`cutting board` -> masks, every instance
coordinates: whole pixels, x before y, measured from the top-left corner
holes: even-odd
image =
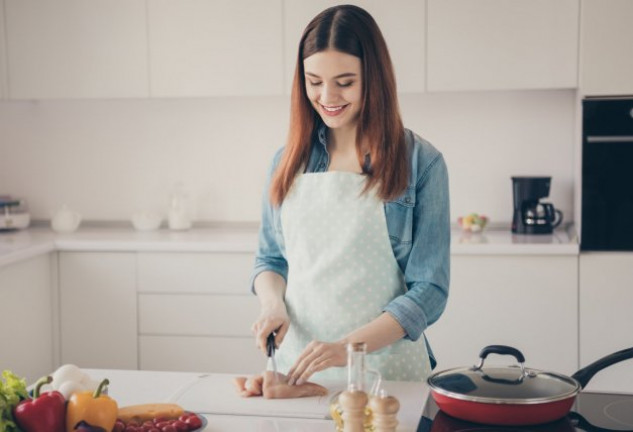
[[[266,399],[262,397],[243,398],[238,394],[234,385],[232,375],[216,374],[202,375],[195,381],[190,383],[171,396],[170,401],[178,404],[190,411],[206,414],[241,415],[272,417],[306,418],[323,419],[329,418],[329,403],[332,396],[344,387],[344,383],[319,383],[328,387],[329,395],[322,397],[309,397],[293,399]]]
[[[300,418],[313,419],[331,419],[329,412],[329,406],[331,398],[346,387],[344,382],[317,381],[329,390],[328,396],[291,399],[266,399],[262,397],[242,398],[237,392],[233,384],[233,375],[219,374],[200,375],[197,380],[192,381],[170,397],[170,401],[177,403],[191,411],[207,414],[214,414],[248,416]],[[401,425],[415,428],[421,416],[429,391],[428,385],[421,382],[405,382],[383,381],[381,388],[398,399],[400,403],[400,410],[398,416]]]

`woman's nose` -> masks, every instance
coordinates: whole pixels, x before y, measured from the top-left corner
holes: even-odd
[[[336,102],[338,97],[338,92],[334,85],[328,85],[324,84],[322,88],[321,97],[321,102],[326,105],[330,103]]]

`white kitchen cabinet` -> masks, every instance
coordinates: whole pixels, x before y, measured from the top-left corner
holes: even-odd
[[[580,363],[583,367],[606,355],[621,349],[633,347],[633,316],[632,312],[633,300],[633,253],[599,253],[584,253],[580,255],[579,284],[580,308]],[[633,359],[609,367],[600,372],[591,380],[586,388],[590,391],[617,392],[630,392],[633,387]]]
[[[579,0],[428,0],[427,21],[427,87],[428,91],[577,88],[578,29]]]
[[[53,354],[53,340],[56,329],[53,323],[53,313],[51,289],[51,258],[48,253],[33,258],[8,265],[0,269],[0,298],[2,325],[0,332],[0,370],[8,369],[25,379],[30,384],[53,369],[54,365]]]
[[[254,261],[254,253],[148,253],[138,253],[138,290],[142,293],[185,293],[250,294],[249,284]]]
[[[398,0],[396,7],[393,3],[380,0],[357,0],[344,3],[354,4],[365,9],[373,16],[381,30],[388,46],[394,67],[399,92],[423,92],[425,83],[425,26],[426,0]],[[284,91],[289,94],[293,78],[299,41],[303,31],[312,18],[325,9],[342,2],[331,0],[284,0],[284,7]]]
[[[62,363],[72,363],[85,368],[109,368],[138,369],[137,305],[135,257],[134,253],[88,252],[60,252],[59,261],[60,316],[61,324],[61,355]]]
[[[5,0],[6,25],[9,77],[9,98],[14,99],[89,98],[148,97],[148,82],[146,9],[144,0],[61,0],[50,2],[31,0]]]
[[[8,92],[8,75],[6,55],[6,29],[4,15],[4,0],[0,0],[0,99],[6,99]]]
[[[253,253],[138,253],[139,326],[139,360],[141,369],[160,370],[175,370],[238,373],[252,373],[260,371],[265,367],[265,357],[256,349],[250,326],[259,314],[259,300],[248,290],[253,261]]]
[[[486,345],[499,344],[514,346],[524,353],[527,366],[539,369],[547,369],[569,374],[574,373],[578,368],[578,297],[577,293],[578,258],[574,255],[534,256],[530,255],[500,256],[453,255],[451,261],[451,280],[449,300],[444,316],[427,330],[427,335],[436,355],[439,369],[476,364],[480,350]],[[516,364],[515,359],[507,356],[491,356],[487,363]]]
[[[281,0],[264,1],[252,0],[218,0],[214,1],[200,0],[148,0],[148,15],[151,81],[151,95],[155,97],[270,95],[282,95],[282,13]]]
[[[256,349],[253,338],[182,336],[161,336],[141,335],[139,340],[140,352],[140,369],[147,370],[179,371],[248,374],[260,373],[266,369],[267,360],[263,353]]]
[[[633,2],[629,0],[581,0],[580,51],[580,90],[583,95],[620,95],[633,93],[633,57],[631,53],[633,45]]]

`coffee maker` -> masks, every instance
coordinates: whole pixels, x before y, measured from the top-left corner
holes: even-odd
[[[563,221],[563,215],[561,211],[554,208],[551,203],[541,202],[540,199],[549,196],[551,177],[544,177],[512,177],[513,187],[513,202],[514,208],[512,226],[512,232],[518,234],[551,234],[556,227]]]

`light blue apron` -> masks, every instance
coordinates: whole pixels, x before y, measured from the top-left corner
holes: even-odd
[[[363,175],[346,172],[324,172],[298,175],[282,206],[281,219],[289,271],[285,300],[291,322],[289,330],[277,354],[280,372],[287,372],[308,343],[314,340],[334,342],[378,317],[389,302],[406,291],[402,273],[394,257],[388,234],[383,204],[373,191],[361,195],[365,183]],[[378,370],[385,380],[414,381],[425,380],[430,373],[430,365],[424,337],[415,342],[403,339],[367,356],[367,366]],[[313,375],[311,379],[346,380],[346,368],[334,367]]]

